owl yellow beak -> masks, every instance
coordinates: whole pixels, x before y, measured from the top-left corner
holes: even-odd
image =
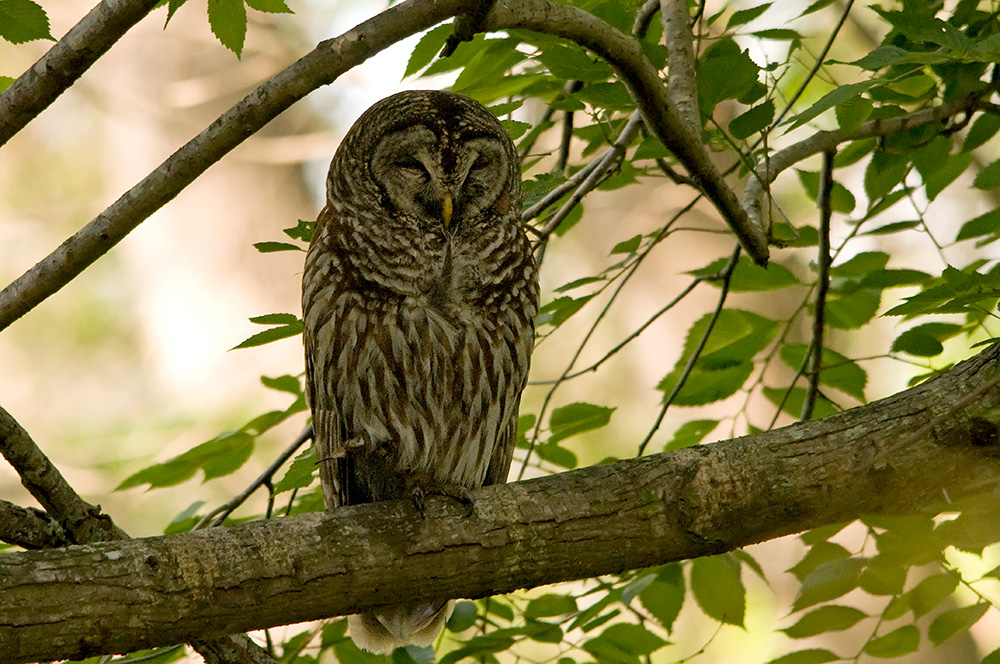
[[[443,221],[446,228],[450,225],[451,218],[453,213],[453,199],[451,193],[445,192],[443,195],[441,212]]]

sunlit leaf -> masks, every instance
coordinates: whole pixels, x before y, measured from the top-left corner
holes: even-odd
[[[740,577],[740,565],[733,557],[725,555],[696,558],[691,562],[691,588],[698,604],[707,615],[720,622],[743,627],[746,605],[746,592]]]
[[[873,639],[866,643],[863,649],[864,652],[874,657],[885,658],[899,657],[908,653],[916,651],[919,646],[920,633],[918,628],[914,625],[906,625],[881,636]]]

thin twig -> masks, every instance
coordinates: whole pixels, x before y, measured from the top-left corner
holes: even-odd
[[[835,152],[829,151],[824,153],[819,192],[820,218],[819,223],[817,255],[817,284],[811,343],[807,354],[810,358],[808,372],[809,380],[801,412],[801,420],[811,419],[818,394],[824,346],[825,314],[831,258],[830,245],[830,228],[832,212],[832,199],[834,160]]]
[[[71,544],[72,540],[68,537],[61,525],[44,512],[33,508],[25,508],[6,501],[0,500],[0,541],[19,546],[25,549],[36,549],[55,548]]]
[[[737,264],[741,249],[738,244],[729,261],[720,273],[722,285],[720,295],[715,309],[702,336],[697,345],[689,357],[681,374],[670,393],[665,399],[653,425],[639,446],[636,456],[642,456],[651,439],[660,426],[667,412],[693,370],[694,366],[704,349],[710,335],[724,307],[728,294],[732,274]]]
[[[238,495],[231,500],[202,517],[194,527],[195,530],[207,527],[216,527],[222,524],[228,516],[247,500],[256,490],[265,485],[269,485],[275,473],[303,444],[313,437],[313,427],[310,423],[289,446],[252,482]]]

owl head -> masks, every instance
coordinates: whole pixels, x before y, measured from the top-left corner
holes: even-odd
[[[483,106],[465,95],[440,91],[406,91],[385,98],[368,109],[350,129],[333,160],[328,180],[328,197],[331,202],[350,202],[351,206],[368,205],[390,215],[394,221],[413,225],[426,232],[460,233],[488,223],[516,223],[520,209],[520,170],[515,148],[500,122]]]

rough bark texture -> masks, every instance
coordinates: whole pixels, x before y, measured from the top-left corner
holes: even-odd
[[[945,488],[951,497],[997,485],[1000,474],[996,426],[981,415],[1000,398],[994,374],[1000,346],[995,346],[934,380],[899,395],[831,417],[757,435],[478,491],[472,516],[448,499],[429,499],[426,518],[420,519],[408,501],[354,506],[338,510],[187,534],[0,555],[0,661],[24,662],[119,652],[359,611],[387,603],[407,602],[442,595],[476,597],[720,552],[868,513],[906,512],[939,500]]]

